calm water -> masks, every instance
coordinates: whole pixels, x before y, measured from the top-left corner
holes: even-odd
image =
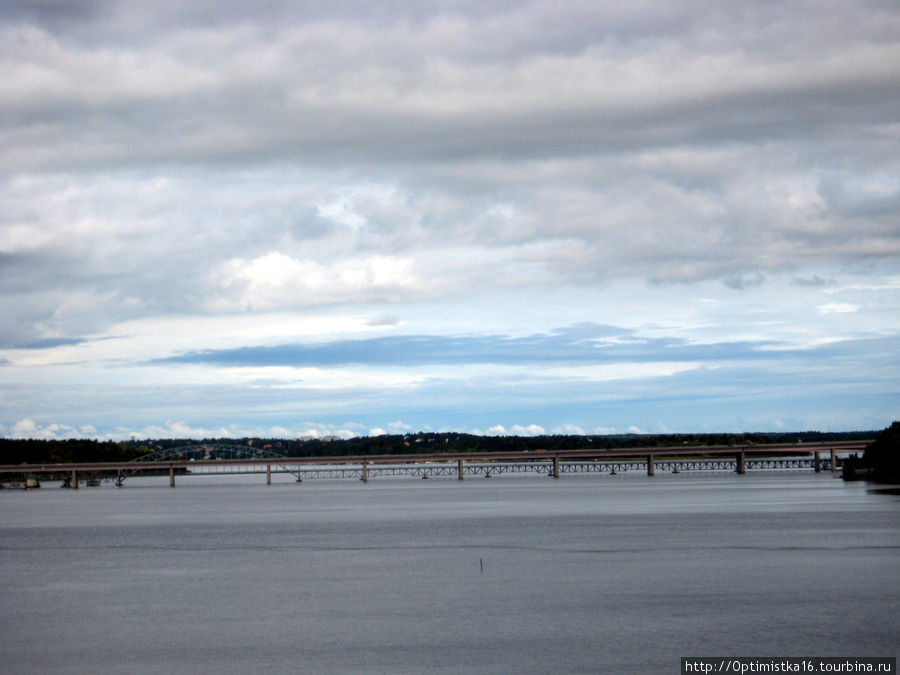
[[[559,480],[505,476],[493,479],[282,482],[266,487],[262,476],[186,477],[170,490],[166,478],[133,480],[125,486],[61,491],[49,484],[37,491],[0,491],[0,580],[0,668],[4,672],[510,672],[678,672],[681,655],[897,655],[900,632],[900,497],[873,493],[862,483],[847,484],[823,474],[744,475],[566,476]]]

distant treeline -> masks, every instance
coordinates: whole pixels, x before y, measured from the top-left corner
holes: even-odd
[[[727,434],[723,433],[704,434],[620,435],[551,435],[530,437],[512,436],[482,436],[459,433],[421,433],[359,437],[348,439],[309,439],[223,438],[196,440],[175,439],[135,440],[120,442],[79,439],[68,440],[0,439],[0,464],[98,462],[127,461],[161,450],[189,445],[222,444],[250,446],[291,457],[482,452],[501,452],[539,450],[600,449],[635,447],[660,447],[761,444],[874,439],[880,431],[828,432],[806,431],[795,432]]]

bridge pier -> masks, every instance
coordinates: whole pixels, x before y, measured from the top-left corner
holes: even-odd
[[[169,486],[172,488],[176,487],[175,486],[175,470],[174,466],[170,466],[169,469]]]
[[[78,489],[78,484],[77,471],[72,469],[70,482],[69,487],[72,489]]]
[[[817,473],[821,472],[821,456],[819,451],[814,451],[814,471]]]
[[[746,458],[745,453],[742,451],[736,455],[736,462],[737,464],[736,469],[736,473],[741,474],[746,474]]]
[[[368,481],[368,463],[367,461],[363,461],[362,466],[362,472],[361,479],[364,483]]]
[[[266,468],[266,483],[267,485],[271,485],[272,479],[271,468],[271,464],[267,463]]]
[[[553,460],[553,464],[552,473],[553,477],[558,479],[560,476],[560,470],[559,457],[554,455]]]
[[[652,454],[647,456],[647,476],[655,476],[655,459]]]
[[[464,479],[464,459],[457,459],[458,477],[459,481]]]

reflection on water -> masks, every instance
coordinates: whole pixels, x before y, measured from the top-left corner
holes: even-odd
[[[900,534],[900,498],[816,474],[681,476],[568,476],[561,479],[510,477],[496,479],[291,482],[292,476],[277,476],[268,488],[261,476],[179,477],[179,488],[167,488],[167,479],[130,479],[125,487],[0,493],[4,601],[0,610],[0,650],[4,672],[114,672],[611,672],[677,672],[681,655],[896,655]]]

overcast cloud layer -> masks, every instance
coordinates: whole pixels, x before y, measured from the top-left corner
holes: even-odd
[[[0,9],[0,436],[340,435],[449,429],[487,433],[565,433],[879,428],[900,417],[900,9],[895,2],[278,2],[133,2],[13,0]]]

